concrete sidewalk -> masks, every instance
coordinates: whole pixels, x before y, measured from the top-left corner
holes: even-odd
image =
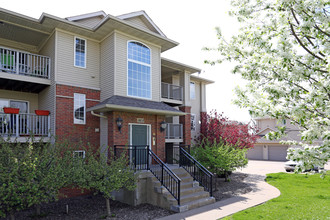
[[[219,201],[219,202],[188,211],[187,212],[179,213],[161,218],[157,220],[177,220],[181,219],[194,220],[208,220],[219,219],[245,209],[261,204],[280,195],[280,191],[276,188],[266,183],[264,180],[266,177],[265,175],[249,174],[249,176],[243,181],[247,182],[252,183],[253,190],[251,192]]]

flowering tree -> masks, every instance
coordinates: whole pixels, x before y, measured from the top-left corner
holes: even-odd
[[[238,97],[236,103],[242,107],[247,107],[254,116],[270,116],[276,118],[286,118],[301,128],[301,143],[293,142],[289,144],[300,145],[303,149],[289,150],[288,158],[303,162],[302,170],[312,165],[322,166],[330,159],[330,52],[330,2],[326,0],[231,0],[234,10],[229,14],[236,17],[241,24],[240,31],[227,42],[222,36],[218,29],[219,47],[214,49],[220,52],[221,58],[215,61],[205,61],[211,64],[220,63],[225,60],[236,62],[233,72],[240,75],[249,82],[245,88],[237,88],[236,92]],[[274,137],[280,137],[284,129],[272,135]],[[321,141],[317,146],[314,141]],[[213,48],[206,48],[207,51]]]
[[[215,139],[216,143],[224,143],[225,145],[234,146],[241,149],[246,148],[253,148],[254,144],[258,137],[255,133],[255,127],[235,121],[231,121],[226,117],[222,114],[219,114],[214,110],[207,114],[203,114],[201,118],[201,127],[200,136],[197,140],[201,143],[203,143],[205,137],[209,143],[213,143]]]

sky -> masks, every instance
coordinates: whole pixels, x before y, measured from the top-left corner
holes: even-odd
[[[202,71],[199,76],[213,80],[215,83],[207,86],[207,110],[209,111],[214,109],[233,120],[249,122],[250,118],[247,109],[241,109],[232,103],[234,96],[234,88],[239,85],[244,87],[244,82],[239,75],[234,75],[230,72],[234,65],[229,63],[224,63],[213,66],[204,63],[204,59],[217,59],[216,55],[202,50],[203,47],[217,47],[217,40],[215,27],[219,27],[227,40],[238,31],[238,24],[236,19],[227,15],[230,8],[229,0],[168,0],[164,1],[148,0],[98,0],[88,1],[82,0],[78,1],[74,0],[55,0],[51,1],[43,0],[0,0],[0,7],[38,19],[43,12],[62,18],[103,10],[107,14],[115,16],[137,11],[144,10],[167,37],[179,43],[178,46],[162,53],[162,57],[167,58],[202,69]]]

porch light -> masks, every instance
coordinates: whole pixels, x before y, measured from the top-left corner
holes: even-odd
[[[121,133],[122,124],[123,120],[121,117],[119,117],[116,119],[116,123],[119,131]]]
[[[166,129],[167,125],[168,124],[164,121],[163,120],[160,124],[160,130],[163,131]]]

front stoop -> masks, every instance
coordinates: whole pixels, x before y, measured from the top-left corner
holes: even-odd
[[[172,195],[171,195],[165,187],[161,186],[159,181],[153,177],[154,189],[157,194],[162,194],[163,199],[166,200],[167,207],[163,207],[173,211],[178,212],[182,212],[186,211],[206,205],[210,204],[215,202],[215,198],[210,196],[209,192],[205,191],[203,187],[199,186],[198,182],[194,181],[190,174],[183,169],[178,167],[171,170],[182,180],[181,185],[181,190],[180,199],[181,203],[179,207],[177,201]]]

